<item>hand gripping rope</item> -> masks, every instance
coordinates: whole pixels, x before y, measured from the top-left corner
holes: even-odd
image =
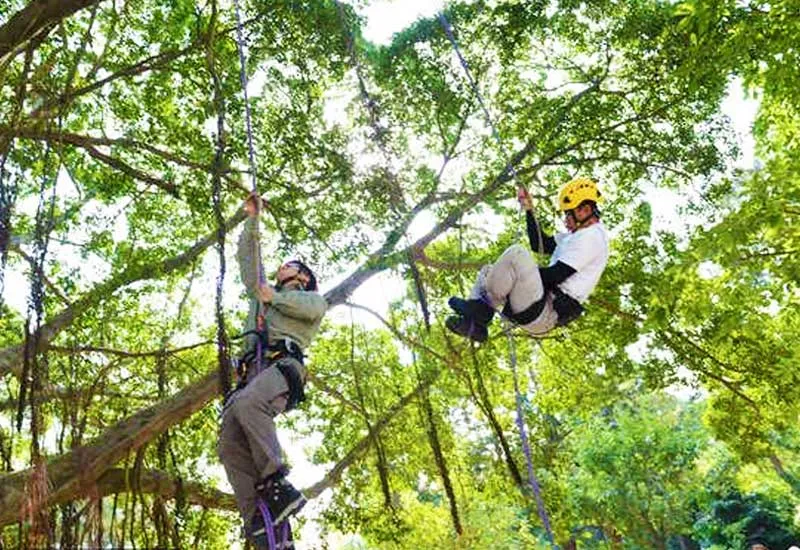
[[[532,455],[523,416],[522,397],[519,387],[517,368],[517,359],[514,338],[510,321],[503,316],[504,330],[508,340],[510,363],[511,363],[516,401],[516,421],[520,434],[523,449],[526,459],[529,482],[535,498],[540,519],[544,527],[551,546],[555,547],[550,521],[542,498],[539,483],[534,471]],[[511,176],[519,189],[526,190],[525,186],[520,182],[516,168],[511,161],[511,157],[505,148],[482,96],[471,74],[468,64],[462,55],[450,24],[443,12],[440,12],[438,17],[446,35],[452,46],[457,56],[469,83],[483,111],[486,121],[492,132],[493,137],[497,142],[503,156],[506,160],[506,170]],[[537,220],[539,231],[539,249],[543,250],[541,227]],[[519,239],[519,228],[517,236]]]
[[[260,246],[258,235],[258,219],[261,208],[261,200],[258,192],[257,177],[250,107],[247,88],[248,82],[246,71],[246,59],[244,50],[243,27],[241,16],[239,0],[233,0],[236,19],[236,38],[240,64],[240,77],[243,93],[245,108],[246,129],[248,144],[249,167],[252,181],[252,190],[256,211],[255,222],[253,230],[255,246],[254,257],[259,275],[259,284],[265,281],[263,266],[261,261]],[[275,527],[268,508],[260,497],[256,503],[264,521],[269,550],[288,547],[289,525],[288,520]],[[264,350],[262,345],[261,338],[257,338],[255,365],[261,365]],[[263,330],[263,319],[258,319],[261,315],[260,310],[257,314],[257,330]],[[277,543],[276,527],[280,530],[282,540],[279,546]]]

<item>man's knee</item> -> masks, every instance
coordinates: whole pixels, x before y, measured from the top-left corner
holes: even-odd
[[[528,258],[529,254],[526,248],[522,245],[518,244],[514,244],[506,249],[500,258],[518,259],[519,258]]]

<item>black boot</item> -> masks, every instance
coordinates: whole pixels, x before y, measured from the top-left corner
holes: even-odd
[[[485,341],[488,337],[488,330],[486,325],[478,322],[476,320],[462,316],[451,316],[446,319],[445,324],[452,332],[471,339],[480,343]]]
[[[249,538],[256,550],[270,550],[269,540],[261,511],[257,510],[252,518],[250,528],[245,530]],[[275,550],[295,550],[292,530],[288,518],[280,524],[272,527],[274,536],[276,543]],[[284,534],[286,537],[284,541]]]
[[[487,304],[483,301],[478,299],[472,299],[466,300],[456,297],[451,297],[448,301],[449,305],[458,315],[469,318],[485,326],[489,324],[493,318],[495,311]]]
[[[307,501],[300,491],[291,485],[285,478],[281,471],[268,477],[256,486],[256,490],[259,496],[267,506],[270,512],[274,525],[278,525],[290,516],[296,514],[305,505]]]

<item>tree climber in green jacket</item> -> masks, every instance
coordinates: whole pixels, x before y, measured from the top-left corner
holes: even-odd
[[[250,302],[245,331],[245,352],[238,368],[239,382],[237,388],[225,398],[218,444],[218,454],[233,490],[248,535],[258,548],[267,548],[265,526],[257,507],[257,498],[261,498],[268,507],[275,526],[299,511],[306,502],[305,497],[285,479],[288,471],[284,463],[274,421],[277,415],[295,408],[304,398],[305,369],[303,352],[317,333],[328,305],[324,297],[317,292],[317,282],[312,270],[301,261],[293,260],[283,264],[277,271],[275,285],[266,284],[261,278],[256,199],[252,195],[244,205],[249,217],[238,243],[237,259]]]

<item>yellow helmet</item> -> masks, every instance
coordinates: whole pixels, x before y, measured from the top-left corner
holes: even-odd
[[[597,203],[603,201],[602,196],[596,184],[592,179],[584,177],[577,177],[563,186],[560,192],[558,201],[559,205],[559,209],[563,212],[576,208],[583,202],[588,200]]]

